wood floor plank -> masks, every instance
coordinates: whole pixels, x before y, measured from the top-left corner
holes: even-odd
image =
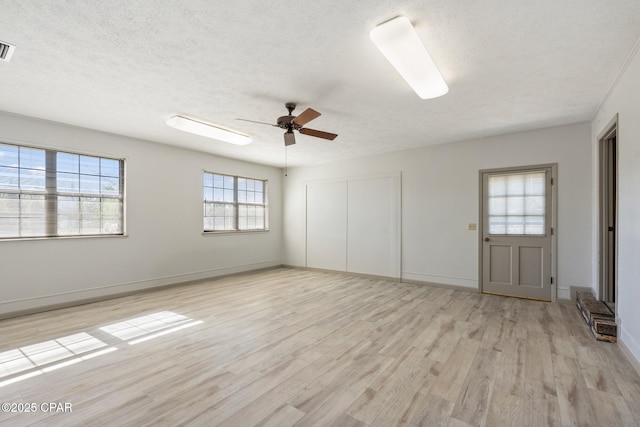
[[[543,333],[535,332],[529,332],[526,344],[525,373],[525,380],[530,384],[539,383],[545,393],[554,396],[556,395],[556,383],[553,370],[552,357],[549,341],[549,336]]]
[[[473,424],[484,424],[487,416],[493,389],[496,368],[499,357],[499,353],[488,349],[480,348],[477,353],[465,382],[463,389],[457,400],[451,417]]]
[[[304,416],[303,412],[289,405],[283,405],[268,416],[267,418],[255,425],[258,427],[289,427],[293,425]]]
[[[524,407],[525,403],[524,398],[510,394],[499,389],[495,390],[492,396],[486,423],[487,426],[520,426],[525,425],[525,414]]]
[[[573,377],[563,376],[559,378],[558,389],[558,400],[562,424],[567,425],[596,425],[600,425],[596,420],[596,415],[594,412],[588,389],[581,375],[571,376]]]
[[[619,411],[613,399],[613,396],[608,393],[593,389],[589,389],[588,391],[595,415],[596,421],[599,425],[606,426],[623,426],[623,416]]]
[[[622,395],[616,384],[614,376],[606,366],[596,366],[585,364],[581,364],[580,367],[587,387],[594,390],[605,391],[607,394]]]
[[[556,426],[573,425],[571,424],[566,424],[561,417],[561,413],[557,397],[551,395],[546,392],[541,382],[527,382],[525,385],[524,408],[524,426],[538,427],[539,426]]]
[[[348,414],[370,425],[389,425],[391,420],[395,420],[401,417],[406,411],[411,402],[414,395],[422,388],[430,373],[430,365],[423,352],[413,347],[395,360],[365,391],[347,410]]]
[[[451,418],[451,413],[454,407],[454,403],[433,395],[429,393],[429,387],[426,385],[433,381],[427,380],[425,387],[416,394],[413,398],[398,424],[401,426],[418,426],[422,427],[441,426],[447,426]]]
[[[294,425],[299,426],[324,425],[336,425],[339,419],[345,416],[347,410],[363,391],[367,389],[370,385],[392,362],[392,358],[377,355],[359,358],[358,364],[360,368],[356,371],[344,372],[337,380],[332,383],[330,388],[326,389],[299,405],[294,405],[306,414]]]
[[[256,402],[256,400],[265,394],[270,393],[272,389],[307,366],[307,362],[296,359],[291,360],[287,360],[254,382],[248,385],[215,404],[208,407],[200,413],[188,419],[187,422],[196,425],[203,425],[207,423],[212,419],[225,420],[241,411],[243,415],[248,402]],[[249,413],[252,411],[248,410],[245,412]]]
[[[637,376],[630,375],[628,380],[623,380],[617,381],[617,385],[623,396],[624,400],[634,419],[636,424],[640,426],[640,381]]]
[[[498,363],[499,368],[496,371],[495,385],[496,389],[501,390],[507,394],[522,398],[524,397],[525,389],[525,371],[526,349],[526,341],[514,338],[504,344],[503,349],[500,353]]]
[[[480,346],[479,342],[466,338],[462,338],[459,342],[449,360],[446,362],[431,389],[431,394],[437,396],[455,403],[461,394],[468,375]]]
[[[307,385],[313,383],[328,372],[340,365],[338,361],[325,357],[319,357],[319,354],[314,354],[318,357],[302,369],[276,386],[268,392],[250,401],[248,406],[240,408],[232,415],[224,420],[222,424],[233,425],[250,425],[257,424],[267,421],[273,422],[272,415],[279,411],[279,408],[288,407],[295,409],[295,411],[288,411],[303,415],[294,419],[291,426],[304,416],[304,412],[286,403],[290,400],[302,389]]]
[[[0,426],[98,426],[215,425],[304,426],[312,425],[369,426],[472,426],[640,425],[640,378],[615,344],[596,342],[573,304],[545,303],[326,272],[279,268],[197,282],[84,305],[0,321],[0,402],[70,402],[72,413],[0,413]]]

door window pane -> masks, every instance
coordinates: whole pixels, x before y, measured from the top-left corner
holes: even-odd
[[[518,235],[544,235],[546,227],[545,222],[546,205],[545,207],[546,172],[528,172],[524,173],[492,175],[488,179],[488,212],[489,234]]]

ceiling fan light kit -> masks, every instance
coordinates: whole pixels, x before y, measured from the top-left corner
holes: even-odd
[[[170,126],[179,130],[191,133],[213,139],[237,145],[246,145],[252,142],[252,140],[249,136],[234,130],[228,129],[217,125],[177,115],[169,119],[165,122]]]
[[[286,130],[288,131],[284,133],[284,140],[285,146],[287,146],[295,144],[295,136],[292,130]]]
[[[370,37],[377,47],[420,98],[425,99],[432,99],[448,93],[448,87],[410,21],[406,17],[400,16],[383,23],[371,30]]]

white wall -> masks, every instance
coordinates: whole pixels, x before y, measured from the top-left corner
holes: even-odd
[[[282,178],[280,169],[222,158],[202,153],[135,139],[6,114],[0,114],[0,141],[69,150],[82,153],[126,158],[126,237],[83,238],[15,241],[0,241],[0,315],[7,313],[88,298],[281,264],[282,232]],[[202,236],[202,174],[203,170],[269,180],[270,231],[264,232]]]
[[[479,170],[484,169],[537,164],[558,163],[558,223],[557,227],[558,249],[558,298],[569,298],[569,286],[592,286],[591,262],[592,240],[592,186],[590,128],[588,123],[577,124],[428,147],[310,167],[290,168],[284,183],[286,197],[284,211],[284,264],[304,266],[305,240],[304,226],[305,208],[304,188],[306,182],[324,179],[401,172],[402,179],[402,278],[478,289],[478,240],[477,231],[467,231],[468,223],[478,223],[478,190]]]
[[[639,43],[627,67],[599,109],[592,123],[593,163],[593,174],[597,177],[598,165],[597,138],[614,116],[618,113],[618,128],[617,132],[618,152],[618,276],[617,314],[619,330],[619,338],[632,353],[640,365],[640,311],[638,307],[640,300],[640,102],[640,62]],[[593,185],[593,213],[594,218],[593,229],[597,231],[597,215],[598,185]],[[594,290],[597,294],[597,282],[598,254],[596,249],[593,258],[594,272]],[[598,243],[596,234],[594,245],[595,249]]]

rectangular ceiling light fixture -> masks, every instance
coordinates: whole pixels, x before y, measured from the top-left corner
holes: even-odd
[[[376,27],[370,33],[370,37],[382,53],[418,95],[421,99],[429,99],[441,96],[448,92],[448,87],[410,21],[405,17],[399,16]]]
[[[249,136],[234,130],[228,129],[212,124],[201,121],[188,118],[178,115],[177,115],[167,120],[167,124],[172,127],[183,131],[229,143],[239,145],[246,145],[252,142],[252,140]]]
[[[8,43],[7,43],[0,41],[0,60],[8,62],[13,54],[15,50],[15,46]]]

